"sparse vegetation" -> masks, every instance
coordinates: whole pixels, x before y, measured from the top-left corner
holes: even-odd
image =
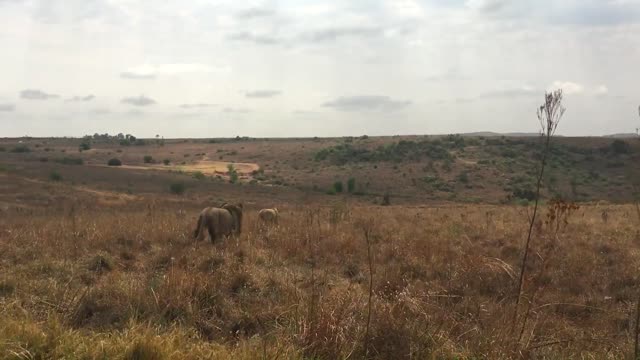
[[[172,194],[179,195],[183,195],[186,191],[186,187],[185,183],[181,182],[175,182],[171,184],[170,185],[169,189]]]
[[[163,162],[164,165],[166,166],[170,165],[171,161],[168,159],[164,159]]]
[[[65,165],[83,165],[85,161],[81,158],[75,157],[62,157],[64,158],[60,158],[53,160],[56,162]]]
[[[61,174],[60,173],[56,171],[52,171],[49,176],[49,179],[54,182],[59,182],[63,180],[63,178]]]
[[[18,145],[11,149],[11,152],[14,153],[27,153],[31,152],[31,150],[28,146],[24,145]]]
[[[152,164],[154,161],[153,156],[149,155],[145,155],[147,156],[144,156],[143,160],[145,164]]]

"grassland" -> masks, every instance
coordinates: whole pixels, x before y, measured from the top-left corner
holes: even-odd
[[[451,174],[441,170],[443,152],[419,139],[374,139],[264,140],[215,142],[167,141],[164,145],[128,146],[95,142],[89,151],[78,152],[78,140],[52,139],[6,140],[2,142],[0,181],[0,359],[199,359],[203,358],[276,359],[476,359],[489,358],[602,359],[632,359],[640,258],[640,216],[632,202],[637,144],[630,142],[629,152],[613,153],[610,139],[559,139],[560,147],[592,150],[566,150],[555,172],[558,184],[593,167],[607,182],[578,185],[583,198],[611,200],[581,202],[579,210],[558,214],[550,200],[554,189],[546,187],[541,219],[535,224],[531,260],[527,265],[524,297],[514,322],[517,276],[531,208],[508,200],[498,176],[477,177],[503,167],[503,157],[487,155],[498,149],[513,149],[519,158],[505,174],[516,178],[530,163],[525,162],[526,142],[485,146],[481,143],[506,139],[476,139],[481,145],[465,145],[462,154],[452,138],[439,141],[450,157]],[[192,242],[196,216],[203,207],[223,201],[242,201],[247,209],[242,235],[216,244]],[[200,178],[187,171],[144,170],[144,156],[171,160],[171,166],[187,166],[213,154],[223,154],[214,160],[258,164],[261,170],[249,173],[234,185],[225,174]],[[457,203],[441,190],[425,195],[423,187],[405,187],[401,172],[432,160],[438,178],[461,197],[495,198],[485,204]],[[349,177],[372,180],[360,193],[327,195],[326,187]],[[278,227],[264,228],[257,223],[257,209],[277,205],[282,216]],[[381,193],[392,189],[392,206],[377,206]],[[171,194],[168,185],[182,181],[188,190],[182,195]],[[115,156],[123,159],[124,168],[99,167]],[[465,181],[458,171],[484,160],[487,166],[475,165]],[[29,152],[10,152],[20,145],[29,147]],[[607,161],[622,162],[623,166],[607,167]],[[366,150],[350,151],[345,142]],[[345,147],[351,155],[341,161]]]

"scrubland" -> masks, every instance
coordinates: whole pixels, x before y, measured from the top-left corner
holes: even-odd
[[[582,204],[577,210],[559,214],[551,204],[543,205],[540,220],[535,226],[523,297],[514,321],[517,281],[531,207],[523,206],[371,206],[340,201],[332,204],[280,205],[280,226],[266,228],[257,223],[256,208],[247,206],[242,235],[214,244],[192,240],[199,204],[168,202],[155,205],[148,198],[100,207],[71,201],[65,206],[35,210],[13,209],[3,212],[0,222],[0,358],[13,359],[256,359],[474,359],[523,358],[566,359],[632,359],[640,258],[640,220],[633,205]]]

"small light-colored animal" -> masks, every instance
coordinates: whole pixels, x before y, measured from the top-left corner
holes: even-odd
[[[194,236],[197,241],[201,241],[205,235],[205,232],[208,231],[212,243],[221,238],[235,234],[237,235],[241,233],[242,223],[242,215],[243,207],[241,203],[233,204],[224,203],[218,208],[214,207],[210,207],[203,209],[199,216]]]
[[[265,223],[270,223],[277,224],[279,215],[278,210],[277,208],[273,208],[271,209],[264,209],[260,210],[258,214],[261,221]]]

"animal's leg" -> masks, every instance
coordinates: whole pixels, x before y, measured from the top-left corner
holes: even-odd
[[[212,244],[216,242],[217,236],[215,228],[213,224],[209,224],[208,229],[208,230]]]
[[[201,240],[202,230],[202,226],[203,218],[201,214],[198,218],[197,225],[197,226],[194,232],[194,238],[197,240],[195,241],[199,241]]]

